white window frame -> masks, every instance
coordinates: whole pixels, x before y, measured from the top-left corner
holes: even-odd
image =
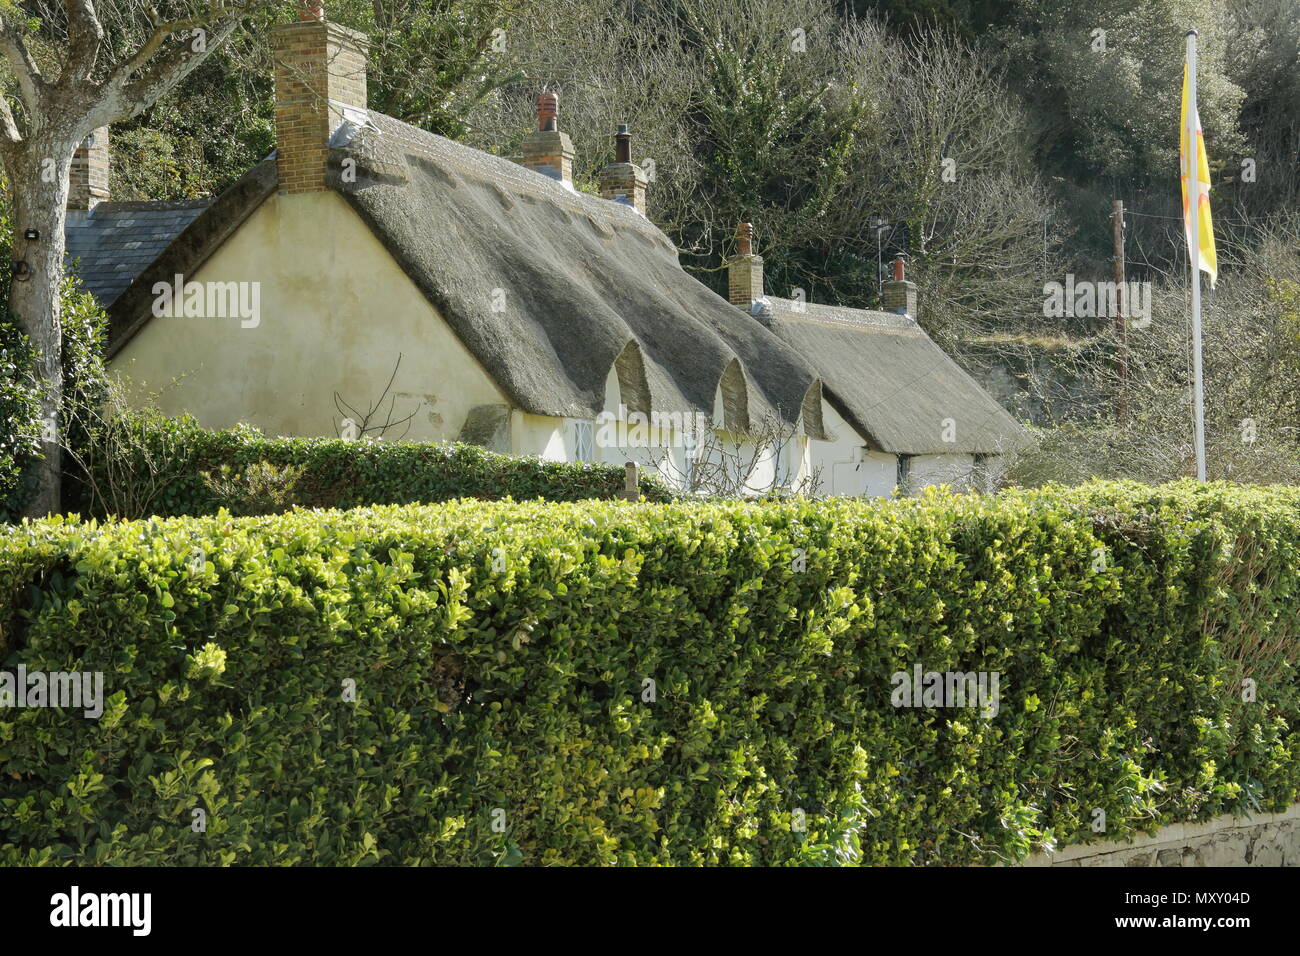
[[[596,456],[594,422],[590,420],[572,419],[570,425],[572,439],[573,457],[574,462],[596,462]]]

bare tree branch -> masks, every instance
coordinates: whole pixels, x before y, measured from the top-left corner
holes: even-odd
[[[8,101],[4,96],[0,95],[0,153],[4,153],[21,142],[21,136]]]
[[[64,68],[59,81],[60,85],[88,80],[92,74],[98,59],[99,48],[104,36],[104,29],[94,5],[94,0],[65,0],[65,7],[68,21],[69,49]]]
[[[346,422],[350,420],[357,428],[356,438],[363,438],[372,433],[376,439],[385,439],[388,429],[403,425],[407,426],[396,440],[401,441],[409,431],[411,423],[423,404],[419,402],[412,412],[399,419],[394,419],[396,395],[390,396],[390,391],[399,370],[402,357],[400,352],[391,375],[377,402],[370,405],[369,410],[364,415],[350,404],[336,390],[333,397],[336,409]],[[382,424],[377,417],[377,413],[381,411],[387,400],[389,410],[384,414]]]
[[[153,61],[138,80],[131,83],[125,88],[125,97],[132,110],[128,115],[136,115],[165,95],[199,66],[215,48],[225,41],[238,28],[238,17],[212,24],[205,52],[194,52],[190,44],[183,44],[170,53]]]
[[[221,8],[210,14],[158,23],[134,54],[120,65],[98,88],[101,92],[90,128],[135,116],[153,104],[188,76],[237,29],[240,19],[247,11],[247,3],[234,7]],[[202,29],[207,33],[198,50],[188,36],[165,53],[162,48],[170,36]],[[158,15],[151,10],[149,17],[153,23]]]
[[[27,48],[21,33],[4,14],[0,12],[0,47],[16,77],[26,108],[34,123],[39,122],[42,103],[42,95],[46,84],[39,68]]]

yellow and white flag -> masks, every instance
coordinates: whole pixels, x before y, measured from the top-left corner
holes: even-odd
[[[1197,229],[1199,236],[1199,268],[1208,273],[1212,288],[1217,280],[1217,260],[1209,198],[1210,178],[1202,131],[1196,104],[1190,102],[1188,70],[1185,64],[1182,98],[1180,133],[1180,165],[1183,214],[1190,255],[1193,241],[1190,214],[1191,177],[1189,145],[1189,109],[1193,117],[1191,125],[1195,132],[1196,173]]]

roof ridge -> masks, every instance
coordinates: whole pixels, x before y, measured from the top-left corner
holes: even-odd
[[[606,220],[603,224],[608,227],[630,227],[676,252],[676,246],[659,227],[628,205],[581,192],[498,154],[488,152],[439,135],[374,110],[366,110],[367,114],[378,125],[380,134],[395,133],[401,137],[401,149],[440,164],[453,166],[456,172],[476,176],[500,188],[507,188],[567,207],[572,211],[592,217],[599,215]]]
[[[97,213],[106,212],[141,211],[167,211],[200,208],[206,207],[214,202],[216,197],[209,197],[200,199],[180,200],[153,200],[119,201],[106,200],[98,203],[86,218],[93,219]]]
[[[767,295],[770,302],[780,307],[779,317],[784,321],[806,322],[831,326],[915,336],[929,338],[925,332],[913,318],[903,314],[818,303],[803,302]]]

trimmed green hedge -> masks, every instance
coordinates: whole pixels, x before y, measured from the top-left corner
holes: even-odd
[[[615,497],[623,490],[625,478],[623,467],[589,463],[565,463],[496,453],[468,444],[358,441],[318,438],[267,438],[249,425],[221,431],[204,429],[191,418],[172,419],[154,413],[135,412],[111,425],[92,464],[96,483],[103,489],[116,485],[129,490],[112,501],[106,492],[97,498],[86,489],[75,509],[102,517],[109,513],[122,517],[175,516],[212,514],[221,506],[202,474],[219,475],[222,466],[229,466],[233,476],[240,476],[263,462],[280,469],[297,466],[303,470],[291,492],[292,503],[306,507],[343,509],[371,505],[430,503],[462,498],[571,501]],[[639,487],[648,501],[667,501],[671,495],[661,483],[643,474]]]
[[[99,721],[55,709],[0,710],[0,863],[227,864],[704,864],[969,863],[1018,859],[1039,845],[1093,840],[1094,808],[1106,812],[1106,839],[1233,811],[1283,809],[1296,800],[1300,777],[1295,661],[1300,604],[1300,491],[1186,484],[1164,488],[1109,484],[999,495],[783,504],[457,503],[234,519],[226,515],[103,525],[54,520],[0,531],[0,613],[6,669],[104,671],[108,703]],[[892,706],[893,673],[925,669],[999,673],[999,712]],[[194,832],[193,809],[206,810],[206,831]],[[1242,677],[1257,681],[1257,695],[1244,701]]]

